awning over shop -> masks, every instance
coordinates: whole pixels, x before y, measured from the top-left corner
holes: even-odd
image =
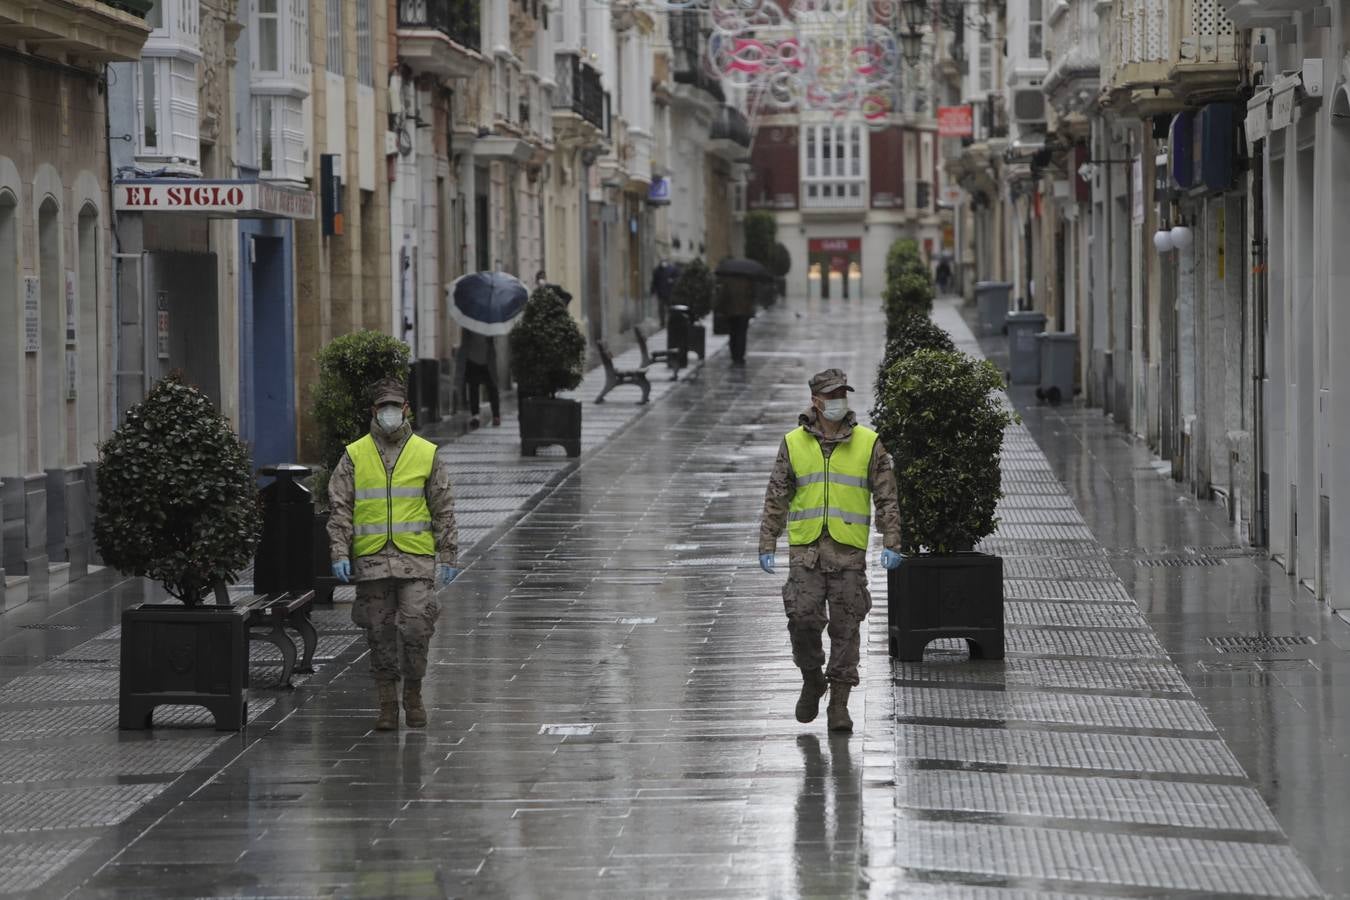
[[[130,179],[115,181],[114,186],[114,209],[119,212],[160,213],[182,213],[217,218],[253,219],[262,218],[313,219],[315,215],[315,195],[311,191],[260,181],[180,179]]]

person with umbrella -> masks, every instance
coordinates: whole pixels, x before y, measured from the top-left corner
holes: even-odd
[[[456,382],[467,394],[471,428],[479,428],[479,389],[485,387],[492,414],[492,426],[500,426],[500,393],[497,383],[497,358],[494,338],[508,333],[524,310],[529,294],[528,289],[518,278],[502,272],[480,272],[462,276],[450,286],[450,310],[452,317],[465,329],[456,363]]]
[[[757,289],[760,284],[771,279],[771,275],[765,267],[753,260],[728,258],[721,261],[716,270],[718,289],[714,314],[725,322],[730,338],[730,348],[733,364],[742,366],[745,361],[749,320],[755,315]]]

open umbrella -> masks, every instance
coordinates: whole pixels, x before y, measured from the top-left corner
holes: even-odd
[[[529,297],[529,290],[518,278],[503,272],[479,272],[464,275],[454,281],[450,288],[450,312],[454,319],[467,330],[487,336],[499,336],[509,333],[515,321],[523,312]]]
[[[773,276],[768,269],[758,262],[754,260],[742,258],[729,258],[721,261],[716,268],[716,274],[720,276],[736,276],[755,279],[771,280]]]

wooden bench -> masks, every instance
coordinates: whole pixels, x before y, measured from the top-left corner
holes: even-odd
[[[278,687],[291,688],[292,673],[308,674],[313,672],[313,659],[317,646],[318,634],[309,616],[315,600],[315,591],[309,590],[255,596],[238,603],[235,607],[246,612],[245,623],[250,641],[262,641],[273,644],[281,651],[283,658],[282,671]],[[298,631],[303,645],[303,654],[297,666],[296,645],[287,633],[287,629]]]
[[[649,351],[646,337],[639,326],[634,326],[634,331],[642,358],[641,366],[644,370],[657,362],[666,362],[674,355],[672,350]]]
[[[620,371],[615,367],[612,356],[604,342],[596,342],[606,374],[606,385],[594,402],[598,404],[604,402],[605,396],[616,387],[624,385],[636,385],[642,390],[642,399],[637,403],[642,404],[648,403],[651,387],[645,371],[645,366],[641,369]]]

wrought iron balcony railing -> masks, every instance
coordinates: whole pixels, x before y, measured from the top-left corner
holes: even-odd
[[[742,147],[748,148],[752,141],[751,133],[747,120],[740,110],[730,106],[723,106],[711,125],[710,134],[710,139],[714,141],[723,140],[730,141]]]
[[[106,5],[127,12],[141,19],[145,19],[154,5],[154,0],[99,0]]]
[[[570,110],[598,129],[608,132],[607,98],[602,86],[600,73],[574,53],[565,52],[555,55],[556,88],[553,93],[553,105],[555,109]]]
[[[398,25],[402,28],[431,28],[439,31],[460,46],[476,51],[481,49],[481,0],[398,0]]]

